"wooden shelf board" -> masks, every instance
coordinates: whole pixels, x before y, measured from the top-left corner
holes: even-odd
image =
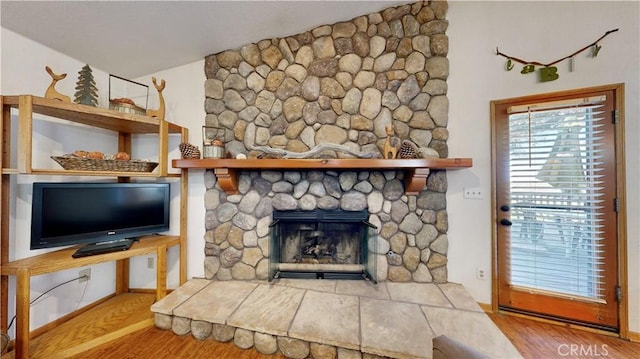
[[[372,169],[385,170],[405,170],[405,194],[410,195],[416,195],[425,188],[430,169],[455,169],[468,168],[472,166],[472,158],[431,158],[427,159],[239,159],[181,159],[172,161],[172,167],[186,169],[192,168],[207,169],[213,169],[220,188],[229,194],[238,193],[238,170],[262,170],[266,169],[283,170],[316,170],[339,169],[357,169],[368,170]]]
[[[467,168],[472,166],[472,158],[434,158],[432,159],[180,159],[172,161],[173,167],[178,168],[198,168],[211,169],[220,168],[243,169],[247,170],[256,169],[375,169],[411,169],[420,168],[443,169]]]
[[[64,119],[83,124],[124,133],[157,133],[161,122],[157,118],[140,115],[130,114],[107,109],[72,103],[68,103],[56,100],[29,95],[20,95],[18,96],[3,96],[3,105],[8,105],[13,108],[18,108],[20,97],[25,96],[31,97],[33,105],[33,112],[44,115]],[[169,133],[181,133],[181,127],[169,122]]]
[[[144,254],[156,253],[158,246],[165,245],[168,247],[180,244],[180,237],[170,235],[147,236],[133,244],[129,250],[77,258],[72,258],[72,254],[80,247],[76,246],[21,259],[2,264],[1,271],[1,275],[16,275],[20,269],[29,269],[31,276],[45,274],[67,269],[123,259]]]
[[[96,171],[75,171],[65,170],[43,169],[34,169],[29,173],[23,173],[19,170],[15,168],[3,168],[1,172],[3,174],[13,175],[22,174],[42,175],[63,176],[90,176],[113,177],[180,177],[181,173],[169,173],[165,176],[161,176],[157,171],[151,172],[118,172]]]

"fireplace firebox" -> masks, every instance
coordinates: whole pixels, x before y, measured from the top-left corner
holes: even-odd
[[[287,211],[273,211],[273,221],[270,226],[269,281],[279,278],[349,279],[365,279],[376,283],[376,261],[375,252],[377,236],[376,226],[368,222],[369,215],[367,211],[318,210],[308,211],[295,210]]]

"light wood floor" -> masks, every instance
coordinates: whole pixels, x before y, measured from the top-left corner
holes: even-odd
[[[102,304],[79,317],[75,318],[32,340],[31,351],[31,358],[45,358],[68,357],[79,359],[126,359],[169,358],[173,359],[200,358],[233,359],[263,359],[271,358],[280,359],[284,356],[269,356],[260,354],[255,349],[243,350],[238,348],[232,343],[219,343],[212,340],[197,341],[191,335],[177,336],[172,331],[156,329],[152,324],[152,317],[149,307],[154,295],[126,294],[114,298],[107,303]],[[490,317],[512,342],[525,358],[640,358],[640,344],[630,342],[613,337],[501,314],[490,314]],[[118,332],[121,336],[113,341],[110,333]],[[2,358],[13,358],[12,352]]]
[[[617,338],[506,315],[492,314],[491,318],[496,324],[514,344],[524,358],[617,358],[624,359],[640,358],[640,344],[630,342]],[[211,340],[197,341],[191,335],[177,336],[171,332],[150,327],[84,353],[74,358],[100,358],[109,359],[132,358],[201,358],[236,359],[281,358],[283,356],[265,356],[252,349],[248,350],[239,349],[233,343],[218,343]],[[571,348],[575,348],[577,354],[583,348],[582,355],[569,355]]]
[[[631,342],[611,336],[566,327],[503,314],[490,314],[489,316],[500,329],[510,340],[525,358],[616,358],[625,359],[640,358],[640,344]]]

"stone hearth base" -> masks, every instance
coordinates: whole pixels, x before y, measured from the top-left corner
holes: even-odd
[[[377,285],[364,281],[304,280],[282,279],[276,283],[237,281],[213,281],[194,278],[151,307],[157,328],[172,329],[178,336],[190,333],[199,340],[210,339],[226,342],[233,340],[236,345],[244,349],[253,347],[261,353],[272,354],[279,352],[290,358],[432,358],[432,337],[446,335],[476,349],[492,358],[519,358],[519,353],[460,284],[450,284],[382,282]]]

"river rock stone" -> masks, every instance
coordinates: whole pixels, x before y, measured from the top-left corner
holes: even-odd
[[[336,75],[339,70],[338,60],[334,58],[326,58],[324,59],[319,59],[314,61],[309,65],[308,70],[308,74],[313,76],[324,77],[331,77]]]
[[[285,70],[285,74],[290,77],[291,77],[297,81],[297,82],[302,83],[305,79],[307,76],[307,71],[303,66],[296,64],[288,66]]]
[[[413,234],[417,234],[423,227],[423,223],[420,219],[416,213],[409,213],[402,221],[399,226],[400,230],[401,230],[407,233]]]
[[[238,112],[245,108],[247,105],[246,101],[242,97],[239,93],[234,90],[226,90],[223,96],[224,103],[227,108],[233,111]]]
[[[280,350],[286,357],[294,359],[302,359],[307,358],[310,352],[309,343],[301,340],[287,337],[277,337],[278,346]]]
[[[332,38],[328,36],[324,36],[317,39],[313,42],[312,47],[314,54],[315,58],[319,59],[330,58],[335,57],[336,53]]]
[[[347,91],[342,101],[342,107],[343,111],[353,115],[357,114],[359,110],[360,104],[361,98],[362,100],[362,95],[361,91],[357,88],[352,88],[348,91]]]
[[[353,52],[357,55],[362,58],[366,57],[370,51],[369,42],[369,38],[365,32],[358,32],[353,35],[352,40]]]
[[[449,73],[449,63],[447,57],[435,56],[433,57],[429,57],[426,61],[425,65],[425,69],[428,73],[431,79],[438,79],[447,80]]]
[[[333,99],[338,98],[343,98],[345,95],[345,91],[338,81],[332,78],[325,77],[320,80],[320,93],[323,95]]]
[[[205,81],[205,96],[208,98],[222,99],[223,97],[223,92],[224,90],[222,81],[215,79],[209,79]]]
[[[261,353],[267,355],[271,355],[277,352],[278,348],[276,337],[272,335],[256,332],[255,331],[254,338],[254,345],[256,350]]]
[[[355,350],[347,349],[342,347],[338,347],[337,349],[338,359],[360,359],[362,358],[362,354],[359,350]]]
[[[256,276],[254,267],[241,262],[234,264],[231,270],[232,278],[240,280],[253,280]]]
[[[212,323],[205,321],[191,320],[191,332],[193,337],[197,340],[203,340],[208,338],[211,333]]]
[[[407,282],[411,280],[411,272],[408,271],[405,267],[401,266],[399,266],[389,265],[388,272],[388,280],[395,282]]]
[[[299,64],[306,68],[308,68],[311,63],[314,59],[313,49],[309,46],[302,46],[298,51],[296,54],[295,59],[295,63]]]
[[[366,117],[371,119],[376,117],[379,113],[381,108],[381,100],[382,94],[377,89],[371,88],[366,88],[362,94],[362,99],[360,105],[360,114]]]
[[[426,223],[416,235],[416,246],[420,249],[424,249],[428,247],[437,237],[439,233],[435,226]]]
[[[439,236],[431,243],[430,248],[433,251],[441,254],[446,256],[448,251],[448,238],[446,234],[443,234]]]
[[[220,259],[218,255],[207,255],[209,256],[205,256],[204,263],[205,278],[210,279],[214,278],[216,275],[220,267]]]
[[[262,61],[268,65],[273,69],[276,69],[281,60],[282,60],[283,56],[279,48],[273,45],[261,51],[261,57]]]
[[[273,205],[274,209],[281,210],[293,210],[297,208],[297,203],[296,199],[292,196],[288,194],[278,193],[273,198]]]
[[[254,343],[254,336],[253,332],[245,329],[237,328],[235,332],[234,339],[234,344],[242,349],[248,349],[253,347]]]
[[[293,96],[286,99],[283,104],[283,114],[287,122],[293,122],[301,118],[303,109],[307,102],[302,98],[297,96]]]
[[[432,282],[433,278],[427,266],[423,263],[419,263],[417,269],[412,273],[412,277],[413,281],[420,283],[425,283]]]
[[[154,322],[155,326],[161,329],[166,330],[170,330],[172,326],[173,315],[168,315],[160,313],[154,313]]]
[[[348,54],[344,56],[339,60],[339,69],[346,72],[350,73],[354,75],[357,74],[361,67],[362,63],[362,58],[354,54]]]
[[[346,211],[359,211],[363,210],[367,208],[367,201],[366,197],[363,193],[352,191],[353,192],[348,192],[343,195],[340,200],[340,208]]]
[[[356,74],[356,75],[353,81],[353,85],[359,89],[364,90],[370,87],[375,83],[376,75],[374,72],[368,71],[361,71]]]
[[[326,345],[317,343],[310,343],[310,350],[311,356],[315,359],[337,359],[337,352],[336,347],[330,345]]]
[[[333,125],[324,125],[316,132],[315,139],[315,143],[319,144],[326,143],[332,143],[341,144],[348,140],[348,135],[347,131],[337,126]]]
[[[409,271],[413,272],[417,269],[420,262],[420,258],[421,252],[417,247],[411,247],[411,246],[406,248],[405,252],[403,254],[403,262],[405,266]]]
[[[416,79],[415,75],[410,76],[404,81],[402,83],[398,89],[397,94],[400,103],[404,104],[408,104],[420,91],[420,87]]]
[[[228,247],[221,253],[220,258],[220,263],[221,267],[226,268],[230,268],[239,261],[242,256],[242,251],[237,249],[233,247]]]
[[[216,58],[218,65],[226,69],[238,67],[240,63],[243,59],[241,55],[238,51],[232,50],[227,50],[217,55]]]
[[[373,68],[374,72],[380,73],[389,70],[393,64],[396,59],[396,54],[395,52],[391,52],[378,57],[375,61],[374,63],[374,67]]]
[[[302,96],[305,100],[309,101],[313,101],[317,100],[320,94],[320,81],[318,77],[313,76],[309,76],[302,82],[301,91]]]
[[[403,253],[407,245],[407,237],[405,233],[401,232],[398,232],[392,236],[389,241],[391,250],[396,253],[400,254]]]
[[[228,325],[212,323],[211,337],[218,342],[227,342],[231,341],[234,337],[235,332],[237,328]]]

